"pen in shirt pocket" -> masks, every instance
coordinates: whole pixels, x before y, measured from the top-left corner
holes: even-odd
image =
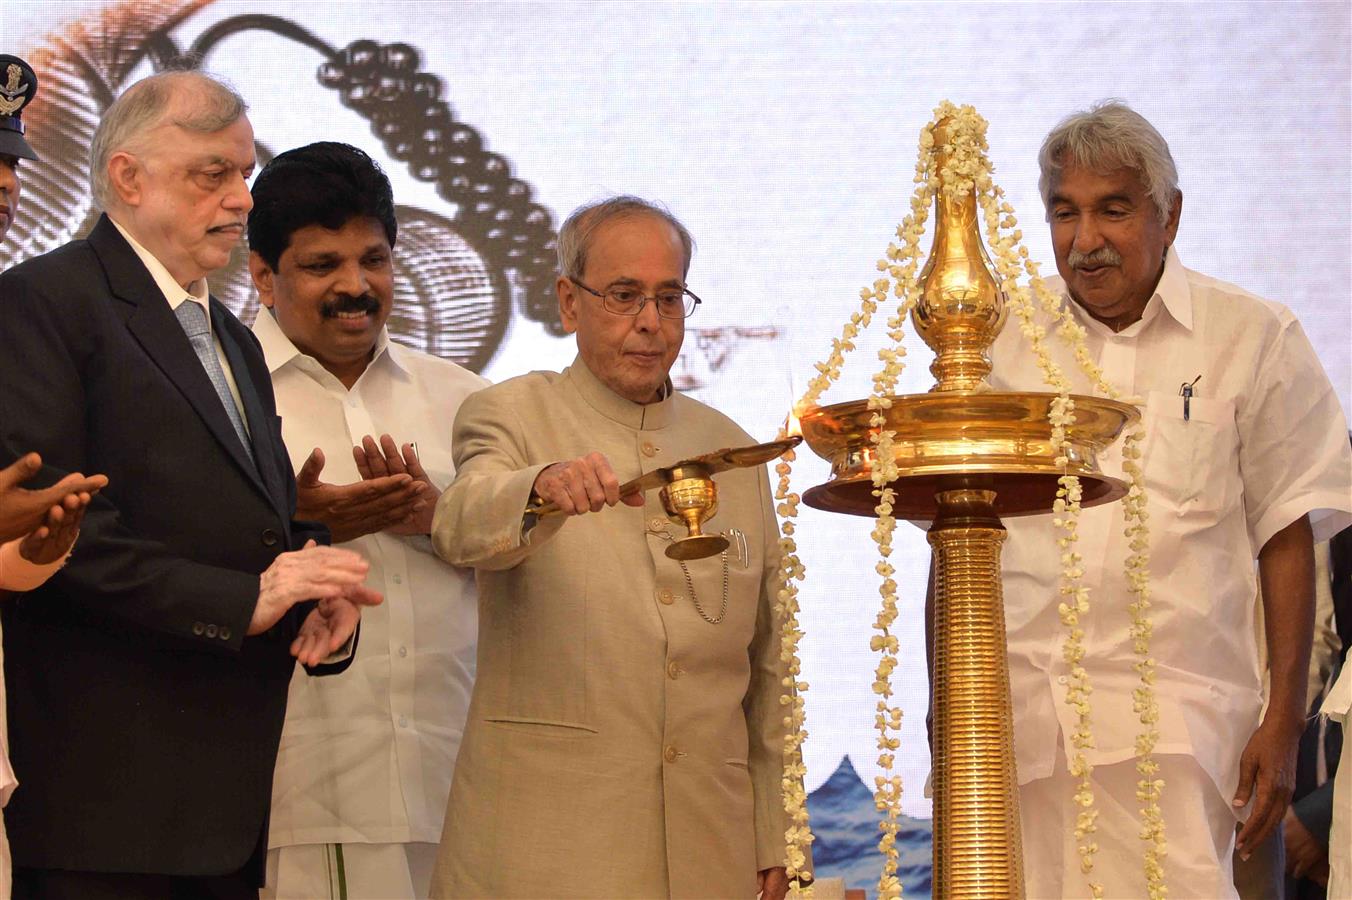
[[[1202,376],[1200,374],[1190,382],[1183,382],[1180,389],[1180,394],[1183,399],[1183,417],[1184,421],[1190,421],[1190,408],[1195,386]]]

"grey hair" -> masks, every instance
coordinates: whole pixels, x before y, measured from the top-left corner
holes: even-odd
[[[1138,172],[1162,222],[1166,224],[1179,192],[1178,173],[1167,143],[1160,133],[1142,116],[1120,100],[1109,99],[1099,102],[1086,111],[1077,112],[1063,119],[1046,137],[1039,152],[1040,179],[1039,188],[1049,216],[1052,182],[1059,172],[1069,164],[1096,172],[1110,172],[1125,167]]]
[[[218,131],[234,123],[247,112],[247,104],[233,88],[215,76],[195,70],[170,70],[156,73],[132,85],[112,103],[99,122],[90,147],[90,185],[95,202],[105,211],[117,198],[108,177],[108,164],[112,154],[137,147],[146,133],[163,123],[179,91],[194,92],[193,102],[181,117],[173,119],[172,124],[192,132],[207,133]]]
[[[645,215],[657,217],[671,226],[677,233],[682,244],[685,258],[683,273],[688,272],[694,249],[694,241],[688,229],[662,204],[630,195],[620,195],[591,203],[576,209],[563,224],[558,232],[557,247],[559,270],[566,277],[580,279],[584,271],[591,238],[599,227],[609,221],[620,218]]]

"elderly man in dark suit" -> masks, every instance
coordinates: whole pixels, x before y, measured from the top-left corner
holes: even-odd
[[[381,599],[362,585],[368,564],[353,552],[314,544],[328,539],[323,527],[292,522],[296,484],[280,435],[267,369],[253,336],[207,290],[205,276],[226,264],[252,206],[246,183],[254,165],[254,141],[243,101],[225,85],[199,73],[171,72],[140,81],[112,104],[93,140],[90,169],[95,198],[106,212],[89,236],[0,274],[0,466],[33,449],[45,462],[39,483],[76,471],[107,472],[111,485],[88,507],[79,544],[66,567],[42,587],[4,609],[5,661],[13,762],[23,781],[5,812],[15,861],[15,897],[249,897],[260,882],[272,773],[295,659],[313,667],[350,651],[361,608]]]

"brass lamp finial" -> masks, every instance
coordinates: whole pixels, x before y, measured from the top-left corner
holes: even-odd
[[[922,292],[911,316],[917,331],[936,356],[930,368],[937,381],[932,392],[990,390],[986,380],[993,367],[987,350],[1003,325],[1006,312],[1004,299],[979,233],[976,191],[971,191],[956,199],[943,187],[935,193],[935,224],[933,245],[920,277]],[[943,118],[934,126],[934,170],[942,172],[947,162],[949,118]]]

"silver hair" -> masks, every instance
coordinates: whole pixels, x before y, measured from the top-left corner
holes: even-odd
[[[662,204],[629,195],[620,195],[585,205],[574,211],[559,229],[557,240],[558,267],[563,276],[580,279],[584,271],[591,238],[598,228],[606,222],[619,218],[645,215],[657,217],[671,226],[677,233],[683,246],[685,259],[683,273],[687,272],[693,255],[694,241],[688,229]]]
[[[1039,152],[1040,177],[1039,188],[1049,216],[1052,181],[1062,169],[1069,165],[1097,172],[1109,172],[1126,167],[1138,172],[1162,222],[1166,224],[1179,192],[1178,172],[1166,141],[1147,120],[1120,100],[1109,99],[1099,102],[1086,111],[1077,112],[1063,119],[1046,137]]]
[[[172,70],[160,72],[135,83],[116,99],[102,117],[92,140],[90,151],[90,181],[92,194],[97,204],[106,210],[117,198],[109,180],[108,164],[112,154],[137,148],[146,133],[163,123],[179,91],[194,92],[193,102],[181,117],[173,119],[172,124],[192,132],[207,133],[218,131],[234,123],[247,112],[247,104],[233,88],[215,76],[198,71]]]

